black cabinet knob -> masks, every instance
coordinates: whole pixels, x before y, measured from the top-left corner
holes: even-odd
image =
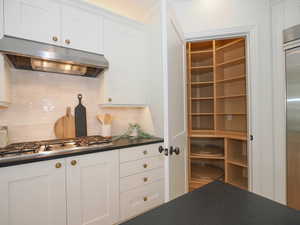
[[[165,150],[164,149],[163,146],[159,146],[158,150],[160,154],[161,153]]]
[[[159,151],[161,153],[165,152],[163,153],[165,154],[163,155],[168,156],[168,149],[163,147],[164,146],[159,146],[158,152]]]
[[[177,156],[178,155],[180,154],[180,150],[179,147],[174,148],[172,145],[170,148],[170,155],[173,155],[174,152]]]
[[[175,150],[174,150],[176,155],[179,155],[180,154],[180,150],[179,147],[176,147]]]

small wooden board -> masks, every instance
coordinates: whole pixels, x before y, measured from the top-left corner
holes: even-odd
[[[71,113],[71,109],[69,106],[67,109],[66,115],[57,120],[54,127],[54,131],[57,138],[61,139],[70,138],[74,138],[75,136],[75,121],[74,117]]]

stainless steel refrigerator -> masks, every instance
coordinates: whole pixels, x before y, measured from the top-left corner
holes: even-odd
[[[287,200],[288,206],[296,209],[300,210],[300,24],[284,31],[284,37],[286,64],[286,117],[286,126],[287,132],[286,136],[287,162]]]

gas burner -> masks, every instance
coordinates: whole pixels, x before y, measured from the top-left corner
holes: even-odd
[[[79,143],[80,141],[80,146],[88,146],[99,145],[107,143],[109,143],[112,141],[109,139],[107,139],[101,136],[89,136],[87,137],[82,137],[78,139],[80,139]]]
[[[19,157],[25,156],[32,155],[44,154],[45,152],[53,154],[64,151],[68,151],[83,150],[94,148],[100,148],[111,144],[111,139],[107,139],[101,136],[89,136],[87,137],[82,137],[67,139],[52,140],[35,142],[16,143],[8,146],[6,148],[0,149],[0,158]]]
[[[0,150],[0,157],[15,156],[17,155],[30,154],[38,153],[41,147],[42,146],[38,143],[29,142],[27,143],[18,143],[9,145],[7,148],[1,149]]]

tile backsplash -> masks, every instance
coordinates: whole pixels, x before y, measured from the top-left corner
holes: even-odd
[[[55,138],[53,127],[57,119],[58,119],[66,113],[66,108],[70,106],[74,109],[78,103],[77,96],[80,92],[83,96],[83,103],[87,109],[87,117],[88,135],[92,135],[101,134],[101,126],[96,118],[96,114],[109,113],[113,115],[114,119],[112,127],[112,134],[117,135],[123,132],[127,129],[129,123],[137,122],[145,125],[144,129],[149,132],[153,133],[150,113],[145,109],[129,108],[101,109],[99,102],[100,82],[98,78],[88,78],[49,73],[18,70],[13,69],[11,81],[12,104],[6,109],[0,110],[0,125],[8,126],[10,142],[14,142],[51,139]]]

